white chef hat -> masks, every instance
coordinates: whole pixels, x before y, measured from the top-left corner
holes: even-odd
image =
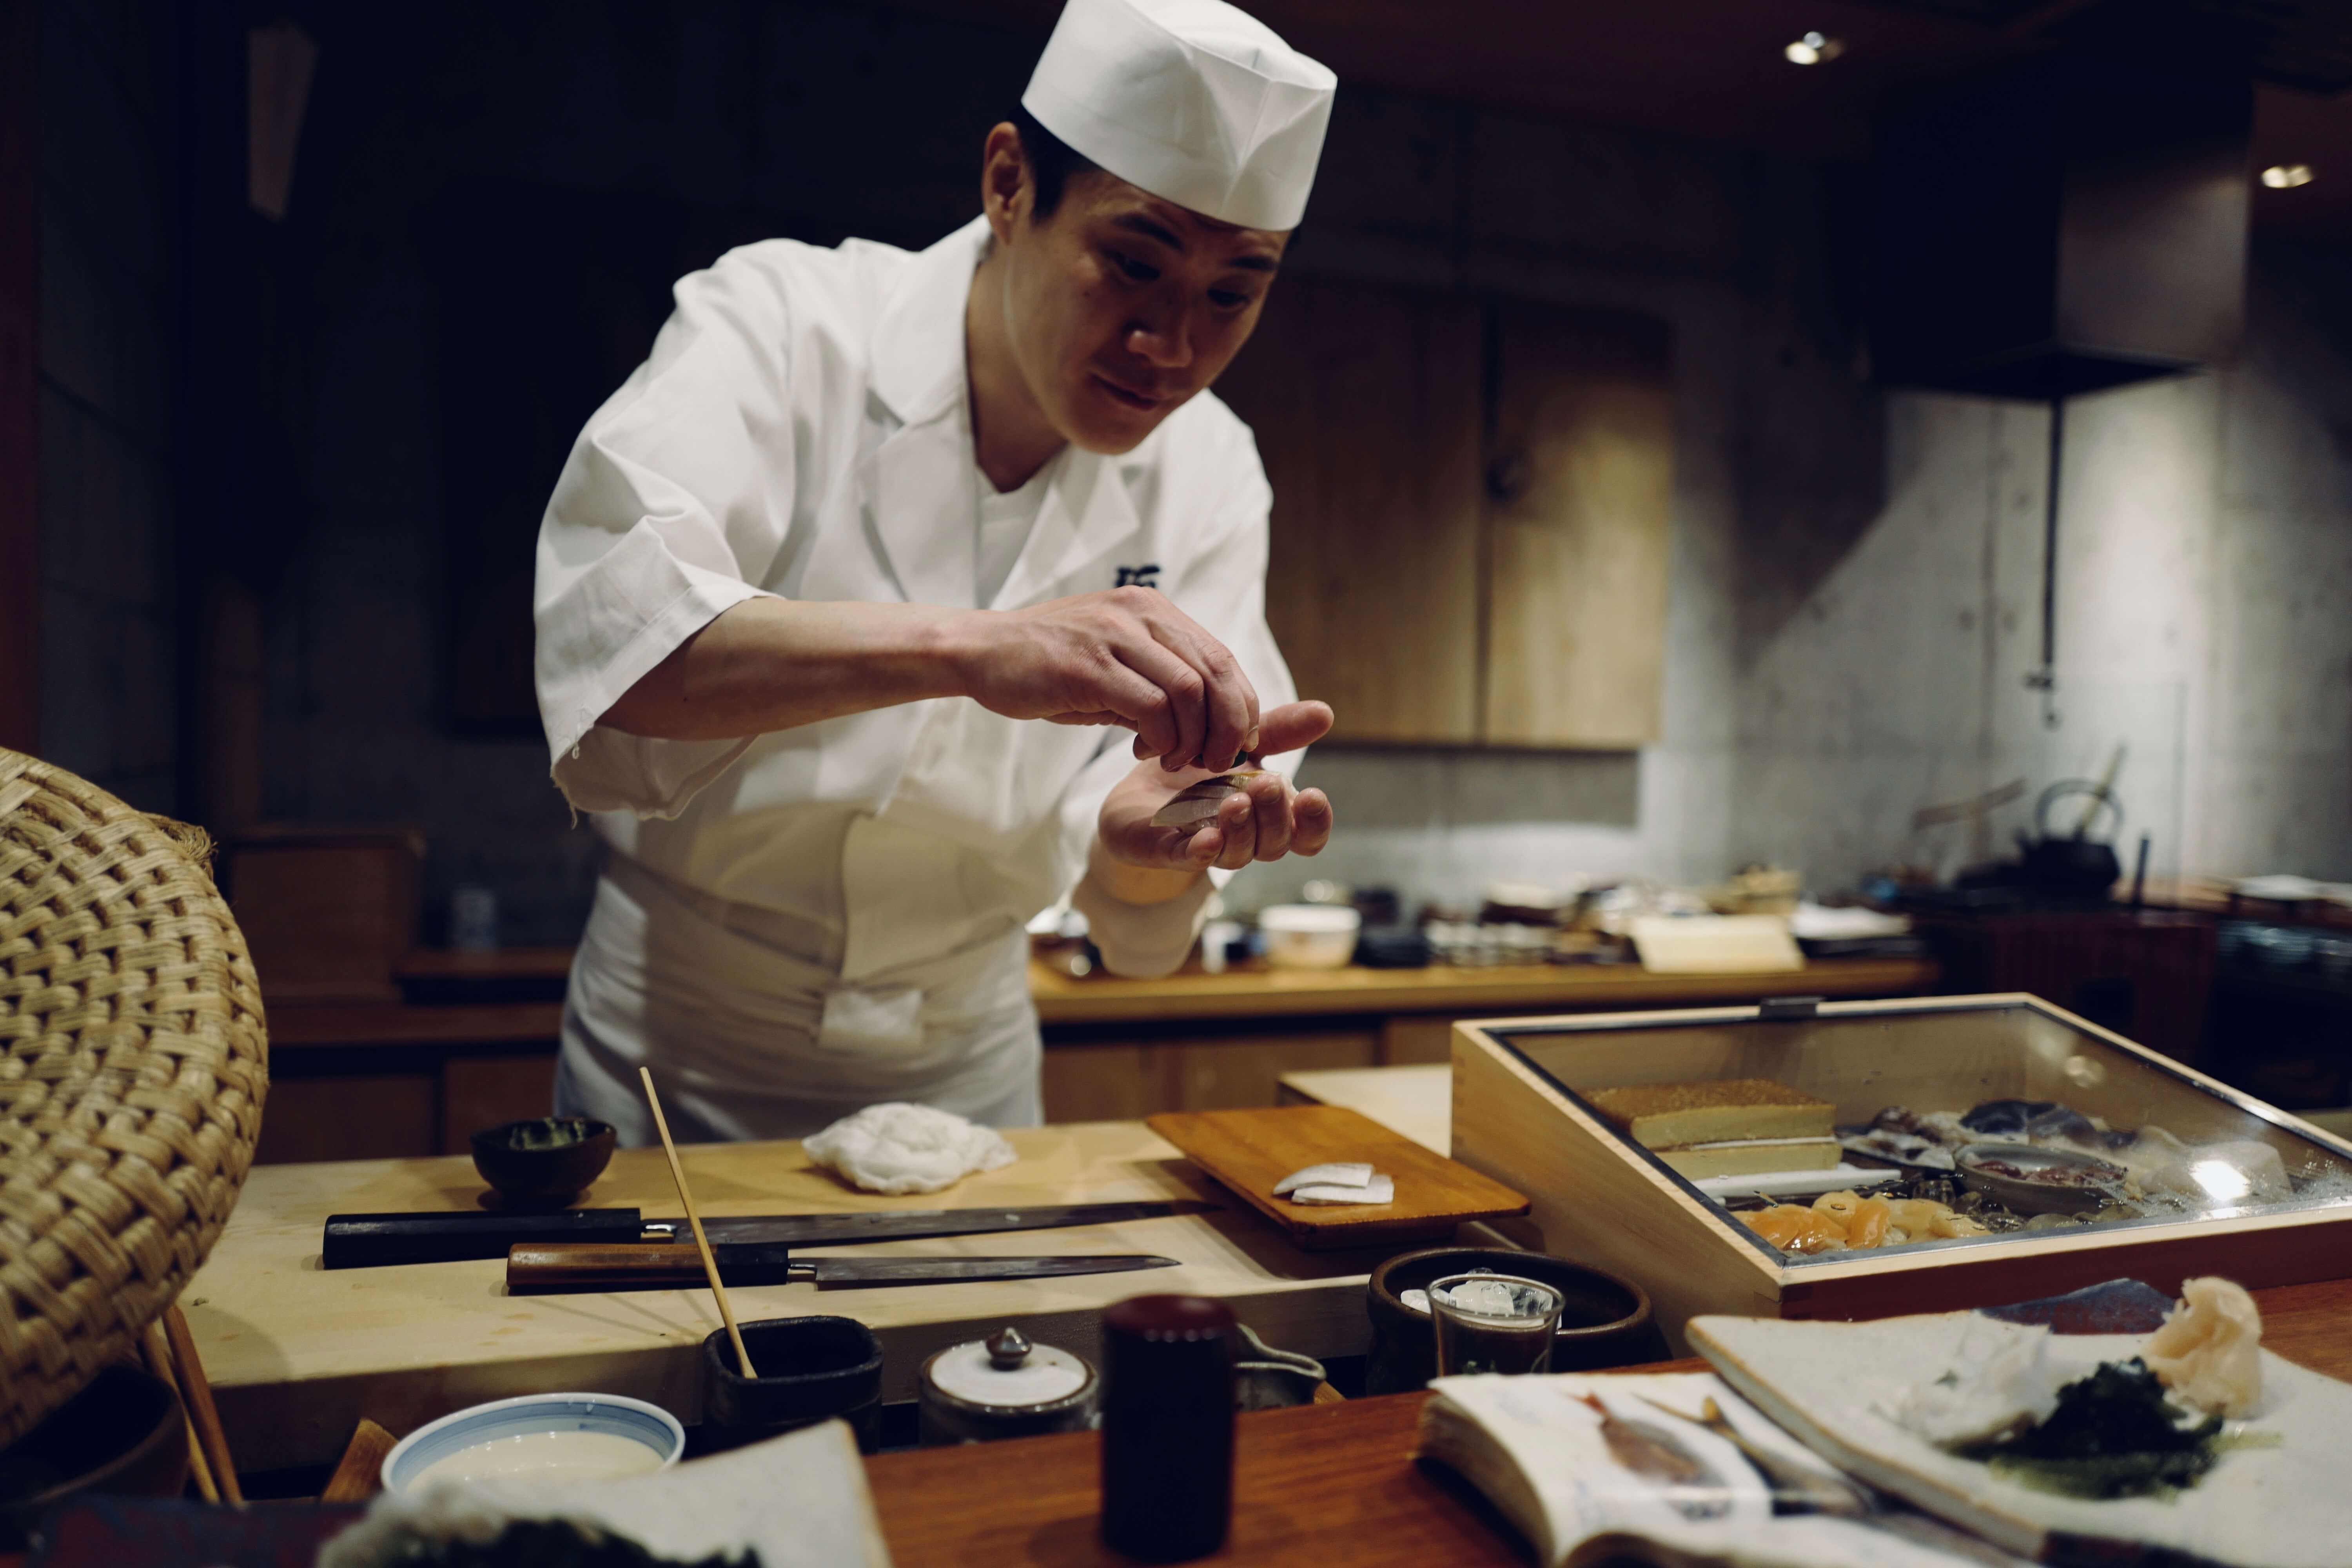
[[[1223,0],[1068,0],[1021,102],[1043,126],[1095,164],[1146,191],[1206,216],[1248,228],[1293,229],[1303,215],[1325,135],[1337,79],[1328,68],[1293,49],[1267,26]]]

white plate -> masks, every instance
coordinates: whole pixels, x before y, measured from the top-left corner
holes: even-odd
[[[1938,1375],[1973,1314],[1958,1312],[1854,1323],[1812,1322],[1705,1316],[1687,1326],[1692,1343],[1733,1388],[1811,1447],[1858,1478],[2022,1556],[2126,1562],[2153,1548],[2192,1554],[2200,1560],[2245,1568],[2342,1568],[2352,1560],[2352,1489],[2346,1488],[2345,1455],[2352,1450],[2352,1387],[2263,1352],[2264,1397],[2246,1430],[2280,1436],[2280,1447],[2225,1451],[2212,1470],[2174,1499],[2081,1500],[2039,1491],[1994,1475],[1985,1465],[1949,1455],[1879,1413],[1901,1389]],[[2086,1374],[2099,1363],[2137,1355],[2145,1335],[2053,1335],[2052,1363]]]

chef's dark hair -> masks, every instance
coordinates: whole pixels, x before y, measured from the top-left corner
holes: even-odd
[[[1035,188],[1032,220],[1041,222],[1050,218],[1057,208],[1069,176],[1097,171],[1098,167],[1042,125],[1024,106],[1016,104],[1008,119],[1017,132]]]

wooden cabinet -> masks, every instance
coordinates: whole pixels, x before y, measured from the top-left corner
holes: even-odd
[[[1267,619],[1304,694],[1328,700],[1336,712],[1335,740],[1442,744],[1473,742],[1478,710],[1482,312],[1475,301],[1286,278],[1270,300],[1256,334],[1216,387],[1252,427],[1276,498],[1267,579]]]
[[[1480,735],[1489,744],[1631,749],[1658,738],[1672,485],[1671,343],[1664,323],[1637,318],[1575,313],[1506,302],[1495,310],[1486,545],[1488,598]]]
[[[1671,339],[1662,321],[1370,285],[1287,277],[1274,292],[1255,336],[1216,388],[1253,428],[1275,494],[1266,614],[1304,693],[1333,704],[1336,740],[1360,742],[1629,749],[1657,736],[1672,481]]]

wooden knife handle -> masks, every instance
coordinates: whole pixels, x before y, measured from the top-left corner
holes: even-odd
[[[513,1293],[698,1288],[705,1283],[698,1250],[691,1244],[539,1244],[515,1246],[508,1252],[507,1287]]]

